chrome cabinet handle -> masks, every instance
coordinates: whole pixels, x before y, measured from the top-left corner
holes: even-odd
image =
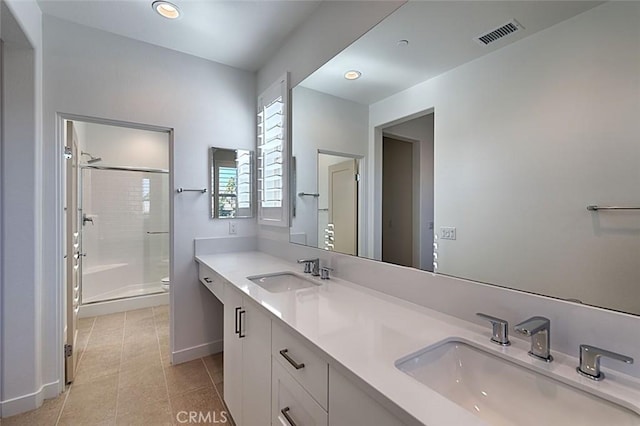
[[[301,369],[305,367],[305,363],[298,363],[294,360],[288,355],[288,349],[283,349],[278,352],[297,370]]]
[[[212,283],[212,280],[210,279],[211,278],[205,277],[203,278],[206,283]]]
[[[247,312],[244,309],[239,311],[239,321],[238,334],[239,338],[243,338],[247,336],[242,332],[243,324],[242,325],[243,315]]]
[[[235,310],[235,329],[234,333],[236,334],[240,334],[239,325],[239,317],[238,313],[241,309],[241,307],[236,307]]]
[[[293,426],[297,426],[293,419],[289,416],[290,407],[286,407],[281,410],[281,412],[282,414],[290,425]]]

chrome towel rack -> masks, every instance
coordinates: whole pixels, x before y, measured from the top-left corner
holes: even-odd
[[[176,189],[177,194],[178,193],[189,192],[195,192],[206,193],[207,191],[207,189],[206,188],[198,189],[188,189],[180,187]]]
[[[589,205],[585,208],[589,211],[610,210],[640,210],[640,207],[624,206],[603,206],[593,205]]]
[[[299,191],[298,196],[302,197],[305,196],[318,197],[321,195],[318,193],[310,193],[300,192]]]

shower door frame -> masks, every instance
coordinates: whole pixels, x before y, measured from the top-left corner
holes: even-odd
[[[88,169],[114,171],[125,171],[147,173],[156,173],[167,174],[170,180],[171,175],[169,170],[163,169],[138,167],[118,166],[106,166],[90,164],[80,164],[80,181],[78,187],[78,202],[83,218],[85,214],[84,207],[84,198],[83,194],[84,190],[84,176],[83,171]],[[155,294],[163,294],[159,292],[133,296],[129,296],[86,302],[83,299],[83,295],[84,271],[83,273],[84,261],[80,265],[79,277],[80,275],[80,305],[86,305],[96,303],[108,302]],[[81,236],[80,246],[84,256],[87,254],[83,246],[84,242],[84,233],[81,232]],[[79,226],[84,228],[84,222]],[[171,237],[168,245],[171,246]],[[171,214],[168,221],[171,222]],[[169,231],[169,237],[171,236],[171,232]]]

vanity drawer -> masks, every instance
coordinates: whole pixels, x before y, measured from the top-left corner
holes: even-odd
[[[321,358],[309,344],[305,343],[299,338],[294,336],[289,332],[274,323],[272,335],[272,355],[293,378],[302,385],[323,408],[327,410],[328,394],[328,363]]]
[[[272,425],[321,426],[328,426],[328,417],[327,413],[311,396],[285,369],[281,364],[274,359],[272,363]]]
[[[224,284],[225,280],[218,274],[203,264],[199,264],[199,280],[223,303],[223,292]]]

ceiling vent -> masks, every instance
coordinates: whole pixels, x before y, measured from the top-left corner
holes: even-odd
[[[517,21],[514,19],[501,26],[490,31],[480,35],[474,38],[477,43],[483,46],[486,46],[494,42],[518,31],[519,31],[525,28]]]

